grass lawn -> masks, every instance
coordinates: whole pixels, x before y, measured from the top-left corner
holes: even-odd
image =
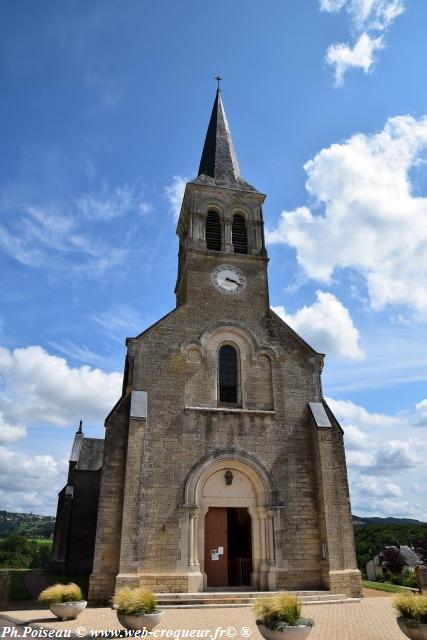
[[[19,569],[13,568],[11,569],[6,569],[11,575],[10,600],[32,600],[32,596],[27,590],[24,583],[24,574],[30,569]]]
[[[81,589],[85,598],[87,597],[88,591],[89,580],[89,576],[66,576],[56,575],[44,573],[45,578],[52,584],[60,583],[67,584],[72,582],[77,584]]]
[[[363,581],[362,583],[365,588],[378,590],[393,593],[397,593],[407,591],[407,590],[397,585],[394,585],[390,583],[385,583],[370,581]]]
[[[31,538],[30,540],[37,543],[37,544],[41,546],[52,547],[53,543],[53,540],[48,538]]]

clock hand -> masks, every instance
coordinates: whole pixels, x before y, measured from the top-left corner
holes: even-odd
[[[226,277],[225,280],[233,283],[239,285],[237,286],[241,286],[239,282],[230,278]]]

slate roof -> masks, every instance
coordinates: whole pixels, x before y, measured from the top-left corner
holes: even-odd
[[[324,407],[321,402],[309,402],[308,404],[315,422],[316,426],[319,428],[331,428],[332,426]]]
[[[94,438],[89,438],[83,437],[82,443],[79,456],[76,467],[77,470],[93,471],[97,471],[102,468],[103,461],[104,439]]]
[[[242,179],[229,127],[223,105],[220,91],[218,88],[212,111],[205,140],[197,178],[191,181],[192,184],[204,184],[208,186],[218,186],[248,191],[257,192],[255,188]]]
[[[404,558],[408,566],[414,567],[418,565],[422,565],[423,561],[420,557],[414,550],[407,546],[401,544],[400,551]]]
[[[76,463],[79,459],[81,449],[84,437],[82,431],[79,429],[75,435],[71,452],[69,460],[69,462],[73,462]]]

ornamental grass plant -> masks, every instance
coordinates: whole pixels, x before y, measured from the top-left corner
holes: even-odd
[[[427,624],[427,594],[414,595],[407,593],[402,593],[394,598],[394,605],[404,619],[410,623],[417,624]]]
[[[38,599],[41,602],[48,605],[53,604],[58,604],[68,602],[81,602],[84,600],[82,592],[79,586],[74,583],[64,584],[58,583],[45,589],[39,594]]]
[[[279,630],[286,627],[303,625],[308,626],[314,626],[314,622],[309,619],[305,619],[301,617],[302,603],[296,595],[285,592],[282,592],[274,596],[260,598],[255,601],[252,609],[256,617],[256,623],[264,626],[272,630]]]
[[[113,608],[126,615],[143,615],[156,613],[158,611],[157,606],[157,601],[155,595],[149,590],[142,588],[121,587],[116,590],[112,600]]]

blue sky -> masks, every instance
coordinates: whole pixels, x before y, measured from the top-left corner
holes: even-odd
[[[57,492],[66,478],[66,462],[78,419],[83,418],[87,435],[103,436],[103,420],[120,393],[125,336],[135,335],[173,308],[177,250],[176,215],[185,182],[196,175],[215,90],[214,76],[221,73],[223,98],[243,176],[268,196],[264,209],[267,231],[271,305],[306,339],[326,355],[324,393],[345,428],[353,511],[365,515],[404,515],[427,520],[426,474],[427,432],[427,215],[425,155],[427,144],[427,97],[424,80],[426,4],[409,0],[358,0],[218,1],[214,7],[202,2],[142,1],[42,2],[3,0],[0,9],[0,50],[2,146],[0,177],[0,509],[54,513]]]

